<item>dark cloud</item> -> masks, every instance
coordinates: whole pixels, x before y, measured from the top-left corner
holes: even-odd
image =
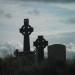
[[[11,44],[5,43],[0,43],[0,57],[7,57],[5,56],[9,55],[13,53],[15,49]]]
[[[37,1],[41,1],[50,2],[48,1],[53,2],[75,2],[75,0],[39,0]]]
[[[41,2],[39,1],[44,2],[75,2],[75,0],[15,0],[18,1],[38,1]]]
[[[40,11],[36,9],[31,10],[33,11],[28,11],[29,14],[33,14],[38,15],[40,14]]]
[[[15,1],[31,1],[44,2],[57,2],[66,3],[71,2],[75,2],[75,0],[3,0],[3,1],[7,2],[12,1],[10,2]],[[1,1],[1,0],[0,0],[0,1]]]
[[[13,17],[11,13],[7,13],[6,11],[2,10],[0,10],[0,16],[5,17],[9,19]]]
[[[0,10],[0,15],[3,15],[4,13],[4,11],[2,10]]]
[[[4,15],[8,18],[12,18],[12,14],[8,13]]]
[[[75,18],[74,17],[72,18],[72,17],[67,19],[63,21],[61,21],[67,24],[75,24]]]
[[[67,22],[71,24],[75,24],[75,18],[70,18]]]

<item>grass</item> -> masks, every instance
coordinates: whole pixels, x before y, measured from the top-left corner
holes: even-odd
[[[59,61],[57,62],[54,63],[56,64],[50,64],[47,59],[45,60],[44,60],[37,65],[35,65],[34,59],[32,62],[31,58],[27,57],[14,57],[10,56],[5,58],[4,59],[0,58],[0,75],[75,75],[75,61],[72,63],[68,63],[68,61],[65,65],[64,63]]]

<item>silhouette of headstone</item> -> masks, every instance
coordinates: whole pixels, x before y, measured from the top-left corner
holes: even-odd
[[[38,61],[40,61],[44,59],[44,48],[48,45],[48,41],[47,41],[42,37],[44,36],[38,36],[37,40],[33,43],[36,48],[36,50],[37,54],[36,52],[38,59]]]
[[[23,51],[21,52],[20,53],[18,49],[15,50],[14,54],[16,57],[19,56],[24,56],[33,57],[34,56],[34,52],[31,52],[30,49],[30,40],[29,35],[33,32],[33,28],[29,25],[29,19],[24,19],[24,25],[20,28],[19,32],[20,30],[20,34],[21,32],[24,37],[24,45],[23,43],[24,47],[23,45]]]
[[[23,52],[19,52],[19,50],[17,48],[14,53],[15,56],[17,57],[21,56],[25,56],[26,54]]]
[[[66,57],[66,49],[65,45],[57,44],[55,44],[53,45],[48,46],[48,58],[49,66],[49,70],[52,75],[53,75],[55,74],[54,73],[54,72],[58,72],[60,74],[59,75],[63,75],[64,75],[65,71]],[[56,74],[55,75],[57,75],[59,74]]]
[[[20,34],[21,32],[24,37],[24,45],[23,50],[25,53],[29,53],[30,51],[30,40],[29,35],[33,32],[33,28],[29,25],[29,19],[24,19],[24,24],[20,29]]]
[[[18,56],[19,52],[19,50],[17,48],[14,53],[15,56]]]

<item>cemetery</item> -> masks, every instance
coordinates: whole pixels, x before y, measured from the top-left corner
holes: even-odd
[[[33,29],[34,28],[29,25],[29,19],[24,19],[24,25],[20,29],[19,31],[20,31],[20,33],[24,36],[24,42],[23,42],[23,52],[20,52],[16,49],[14,53],[17,58],[18,56],[26,56],[26,55],[29,55],[30,56],[30,55],[33,55],[35,57],[36,54],[37,54],[37,60],[40,61],[44,59],[44,48],[47,46],[48,46],[48,57],[49,59],[53,59],[53,60],[60,60],[66,62],[66,49],[64,45],[59,45],[57,44],[58,45],[48,46],[48,41],[45,40],[44,38],[43,35],[41,35],[40,36],[38,35],[38,38],[35,40],[35,42],[33,42],[33,46],[35,46],[36,47],[36,51],[35,52],[31,52],[31,50],[30,50],[30,34],[33,32],[34,29]],[[36,52],[38,52],[36,53]],[[51,58],[52,57],[52,58]],[[53,58],[54,58],[54,59]]]
[[[66,56],[66,49],[65,45],[59,44],[48,45],[48,40],[47,42],[43,35],[38,35],[37,39],[34,41],[33,42],[33,46],[35,46],[36,50],[32,52],[30,48],[30,35],[34,30],[34,28],[30,25],[29,24],[29,19],[24,19],[24,24],[19,30],[19,31],[23,36],[24,40],[23,43],[23,51],[19,51],[17,48],[15,51],[13,54],[14,54],[14,57],[10,56],[10,57],[3,59],[5,60],[0,59],[0,75],[72,75],[74,74],[69,74],[71,73],[69,68],[70,67],[69,65],[67,70]],[[48,53],[48,58],[44,58],[44,48],[47,47]],[[68,70],[70,73],[67,73]],[[5,67],[2,67],[3,66]],[[74,73],[74,70],[73,71]]]

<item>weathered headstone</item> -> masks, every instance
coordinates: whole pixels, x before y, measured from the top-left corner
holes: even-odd
[[[66,60],[66,47],[63,45],[59,44],[56,44],[48,46],[48,56],[49,60],[53,59],[51,60],[61,61],[65,62]]]
[[[42,37],[44,36],[38,36],[37,40],[34,42],[34,46],[36,47],[36,53],[37,51],[36,55],[37,54],[38,61],[40,61],[44,59],[44,48],[48,45],[48,41],[47,41]]]
[[[66,58],[66,47],[63,45],[59,44],[56,44],[48,46],[48,58],[49,70],[50,74],[54,75],[64,75],[65,74],[65,70]],[[56,74],[54,74],[55,71]],[[60,74],[58,74],[58,73],[59,73]]]

